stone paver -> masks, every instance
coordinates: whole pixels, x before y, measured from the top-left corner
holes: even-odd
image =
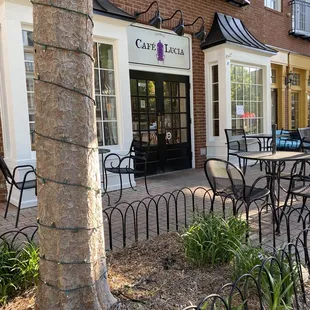
[[[161,234],[167,231],[181,230],[185,223],[189,224],[193,213],[193,203],[196,210],[209,212],[210,208],[210,200],[206,190],[209,189],[207,180],[202,169],[194,169],[153,176],[148,178],[148,184],[150,192],[157,204],[147,195],[144,185],[144,179],[137,179],[136,191],[130,189],[125,189],[120,203],[116,207],[124,213],[129,203],[136,201],[128,212],[124,220],[115,209],[115,202],[118,198],[119,191],[109,193],[111,201],[111,205],[109,208],[107,194],[103,198],[103,207],[105,211],[104,215],[110,215],[113,209],[111,218],[112,242],[113,248],[122,247],[124,240],[127,246],[136,240],[142,240],[146,238],[147,234],[147,224],[149,228],[149,237],[155,235],[158,229]],[[17,210],[15,206],[11,206],[6,220],[3,217],[5,204],[0,204],[0,235],[6,232],[14,229]],[[268,245],[272,245],[272,212],[263,211],[261,215],[262,237],[264,244]],[[19,228],[30,225],[36,225],[36,216],[37,208],[22,209],[19,224]],[[251,236],[251,241],[254,243],[258,242],[258,219],[257,210],[253,207],[250,211],[250,220],[252,229]],[[260,170],[258,165],[247,168],[246,178],[247,184],[252,184],[255,179],[264,174]],[[302,228],[302,222],[298,222],[298,215],[296,214],[290,218],[290,225],[291,239],[297,236]],[[276,236],[277,245],[287,240],[286,224],[284,219],[281,224],[281,234]],[[107,222],[105,228],[106,249],[110,248],[110,238]],[[222,212],[222,206],[218,198],[215,204],[215,212]],[[231,204],[227,203],[226,208],[226,216],[232,213]],[[175,191],[178,208],[175,208],[175,203],[170,193]],[[177,196],[176,191],[180,190],[183,187],[183,191]],[[196,190],[193,202],[191,193]],[[285,199],[285,192],[281,197],[281,201]],[[123,233],[124,224],[126,227],[126,234]],[[139,205],[138,201],[144,200],[144,203]],[[159,199],[159,195],[166,193],[163,197]],[[287,182],[283,182],[285,188],[288,184]],[[169,220],[167,224],[167,213],[169,216]],[[137,220],[138,226],[133,225]],[[294,203],[298,205],[298,201]]]

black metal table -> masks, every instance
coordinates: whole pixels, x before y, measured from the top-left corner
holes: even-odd
[[[262,134],[247,134],[246,136],[247,140],[249,138],[255,138],[259,141],[262,140],[263,144],[262,150],[265,151],[267,151],[269,147],[268,145],[270,140],[272,139],[272,134],[260,133]]]
[[[280,191],[281,187],[280,184],[280,180],[281,168],[283,167],[283,163],[287,162],[304,161],[310,160],[310,155],[302,152],[278,151],[274,154],[271,152],[244,152],[238,153],[238,157],[245,160],[255,160],[264,162],[266,165],[266,173],[272,176],[272,180],[270,186],[271,193],[272,203],[276,210],[279,211],[280,203]],[[276,219],[277,221],[277,232],[279,232],[279,219],[278,215]],[[277,190],[275,187],[276,182],[278,182]]]

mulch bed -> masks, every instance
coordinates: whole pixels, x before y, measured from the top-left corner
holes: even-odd
[[[138,243],[129,248],[119,251],[108,253],[109,282],[112,293],[118,298],[119,302],[111,308],[117,310],[127,309],[128,310],[134,309],[171,310],[181,309],[192,304],[196,305],[205,297],[210,294],[214,293],[225,284],[231,281],[231,268],[230,264],[218,266],[215,268],[198,268],[193,266],[186,260],[180,236],[176,233],[170,233],[165,235],[161,235],[150,240]],[[34,309],[35,297],[35,289],[33,289],[17,297],[1,310],[30,310]],[[307,290],[309,293],[309,286]]]

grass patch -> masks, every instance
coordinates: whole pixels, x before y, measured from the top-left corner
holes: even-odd
[[[240,248],[245,239],[246,234],[248,231],[248,227],[245,221],[239,218],[233,217],[229,217],[227,220],[215,214],[210,214],[208,215],[195,215],[192,225],[182,234],[182,237],[186,256],[194,265],[201,266],[208,264],[214,265],[224,263],[230,262],[233,258],[237,249]]]
[[[38,247],[32,243],[23,244],[22,246],[10,246],[5,242],[0,243],[0,305],[6,303],[8,299],[14,296],[18,293],[25,290],[30,287],[31,287],[37,283],[38,276],[39,262]]]

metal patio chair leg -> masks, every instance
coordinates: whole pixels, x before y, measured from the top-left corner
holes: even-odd
[[[13,182],[10,187],[9,194],[7,200],[6,208],[4,216],[5,219],[7,216],[8,211],[9,207],[10,201],[11,196],[13,187]]]
[[[120,185],[120,192],[118,200],[115,202],[117,203],[121,200],[122,196],[122,177],[121,173],[119,173]]]
[[[133,188],[130,174],[128,174],[129,178],[129,182],[131,187],[134,191],[138,191],[137,190]]]
[[[20,191],[20,196],[18,206],[17,215],[16,219],[15,228],[19,227],[18,226],[19,217],[20,213],[22,198],[24,189],[24,185],[22,185],[21,192]]]
[[[151,196],[151,195],[148,189],[147,181],[146,177],[146,173],[145,172],[144,177],[145,187],[148,195]]]

